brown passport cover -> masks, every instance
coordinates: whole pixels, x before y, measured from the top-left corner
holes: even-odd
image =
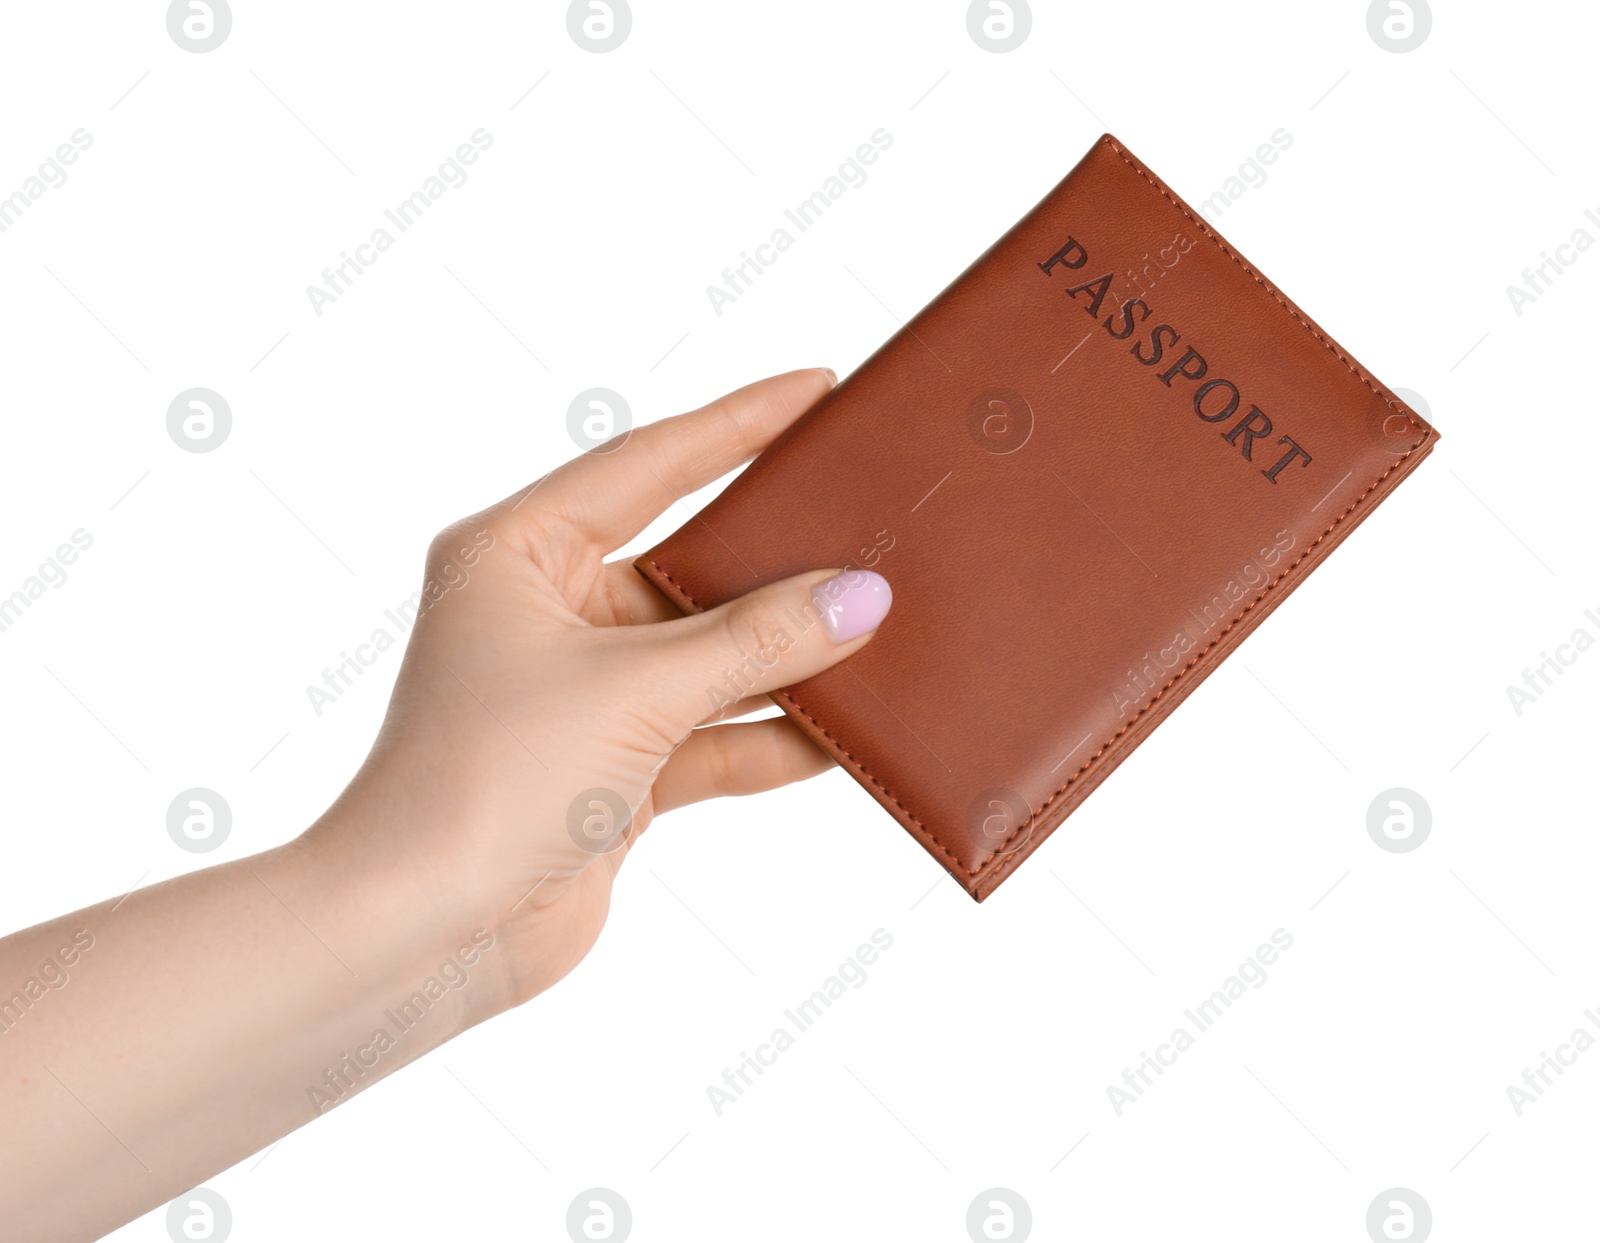
[[[845,663],[774,696],[779,705],[981,902],[1429,453],[1438,436],[1116,140],[1106,134],[1038,206],[758,458],[699,515],[635,563],[684,612],[713,607],[769,581],[825,566],[864,565],[889,579],[895,603],[872,643]]]

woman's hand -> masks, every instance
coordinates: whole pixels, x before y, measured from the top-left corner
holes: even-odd
[[[305,839],[326,865],[360,876],[366,859],[387,856],[383,874],[400,865],[438,885],[444,936],[472,924],[496,933],[503,989],[486,1004],[517,1005],[567,974],[592,946],[607,915],[613,878],[639,836],[659,812],[720,795],[755,793],[818,773],[833,764],[787,717],[714,726],[716,694],[731,668],[750,671],[745,700],[726,715],[761,707],[766,693],[810,677],[864,646],[890,606],[890,588],[877,574],[828,568],[770,585],[715,610],[684,619],[626,560],[604,560],[670,506],[748,460],[830,389],[833,373],[817,369],[789,373],[745,387],[697,411],[650,424],[565,465],[527,489],[441,533],[429,551],[424,599],[380,738],[346,794]]]
[[[704,726],[708,716],[736,715],[766,692],[807,678],[862,647],[890,606],[888,584],[867,571],[822,568],[684,619],[627,563],[603,560],[668,506],[753,456],[829,389],[832,374],[813,369],[766,380],[578,459],[504,502],[445,530],[430,549],[421,608],[381,733],[360,773],[314,827],[285,845],[147,887],[0,939],[0,983],[21,983],[0,1005],[0,1214],[7,1239],[88,1240],[193,1187],[494,1013],[528,999],[570,971],[597,939],[621,862],[657,813],[715,795],[753,793],[819,772],[831,762],[786,719]],[[713,693],[735,667],[748,671],[747,701],[727,705]]]

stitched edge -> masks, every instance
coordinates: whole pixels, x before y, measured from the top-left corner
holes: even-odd
[[[1373,393],[1406,415],[1408,423],[1422,435],[1407,453],[1418,448],[1432,429],[1420,424],[1411,411],[1401,406],[1392,395],[1378,388],[1349,356],[1344,353],[1258,272],[1245,261],[1202,219],[1198,217],[1108,133],[1101,140],[1119,155],[1124,162],[1163,196],[1187,219],[1196,226],[1226,255],[1271,295],[1273,299],[1299,323]]]
[[[1425,443],[1432,431],[1391,395],[1378,388],[1338,346],[1320,331],[1250,265],[1127,152],[1108,134],[1101,139],[1133,170],[1164,197],[1344,365],[1351,374],[1388,405],[1404,414],[1419,438],[1282,571],[1264,587],[1217,635],[1163,686],[1020,824],[1018,828],[977,868],[969,868],[949,847],[799,702],[785,690],[773,693],[799,711],[833,746],[834,752],[881,791],[960,871],[975,881],[1016,861],[1006,848],[1028,830],[1086,771],[1139,721],[1178,681],[1224,639],[1261,601],[1317,548],[1374,491]],[[643,558],[699,610],[706,608],[651,555]]]
[[[772,693],[792,705],[832,744],[837,756],[848,761],[854,769],[879,789],[963,874],[975,880],[1002,863],[1014,860],[1005,849],[1035,823],[1090,767],[1143,717],[1179,680],[1225,638],[1284,578],[1308,557],[1369,494],[1383,483],[1422,444],[1420,440],[1354,500],[1349,507],[1220,631],[1143,706],[1028,816],[985,862],[972,869],[944,843],[930,825],[923,821],[834,736],[812,713],[786,690]],[[647,562],[689,600],[699,610],[706,608],[654,558],[646,557]]]
[[[1114,734],[1056,791],[1009,837],[1001,845],[993,856],[975,870],[963,869],[976,879],[992,868],[998,870],[1013,858],[1003,853],[1006,847],[1026,830],[1096,760],[1130,729],[1185,674],[1253,610],[1269,592],[1310,555],[1367,496],[1384,482],[1422,444],[1420,440],[1359,495],[1343,513],[1273,580],[1189,662],[1181,669],[1120,729]]]
[[[1191,211],[1108,133],[1102,139],[1119,157],[1247,274],[1375,395],[1405,415],[1410,426],[1420,434],[1416,442],[1356,498],[1308,547],[1259,593],[1247,606],[1177,673],[1019,826],[978,869],[962,869],[975,879],[993,868],[998,870],[1012,861],[1005,849],[1033,825],[1035,820],[1057,799],[1187,673],[1260,603],[1262,599],[1312,553],[1359,505],[1425,443],[1432,429],[1420,423],[1411,411],[1400,405],[1393,396],[1378,388],[1356,364],[1202,220]]]

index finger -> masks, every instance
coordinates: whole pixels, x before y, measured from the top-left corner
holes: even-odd
[[[662,419],[625,433],[619,446],[604,445],[570,461],[499,507],[527,518],[555,518],[573,526],[606,554],[626,543],[671,505],[753,458],[832,388],[836,377],[829,369],[811,368],[778,375],[749,384],[694,411]]]

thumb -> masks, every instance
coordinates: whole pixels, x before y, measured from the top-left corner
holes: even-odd
[[[649,627],[666,699],[684,730],[716,716],[747,696],[769,693],[812,677],[867,645],[892,604],[892,590],[882,575],[862,569],[816,571],[766,585],[744,596],[703,613]]]

